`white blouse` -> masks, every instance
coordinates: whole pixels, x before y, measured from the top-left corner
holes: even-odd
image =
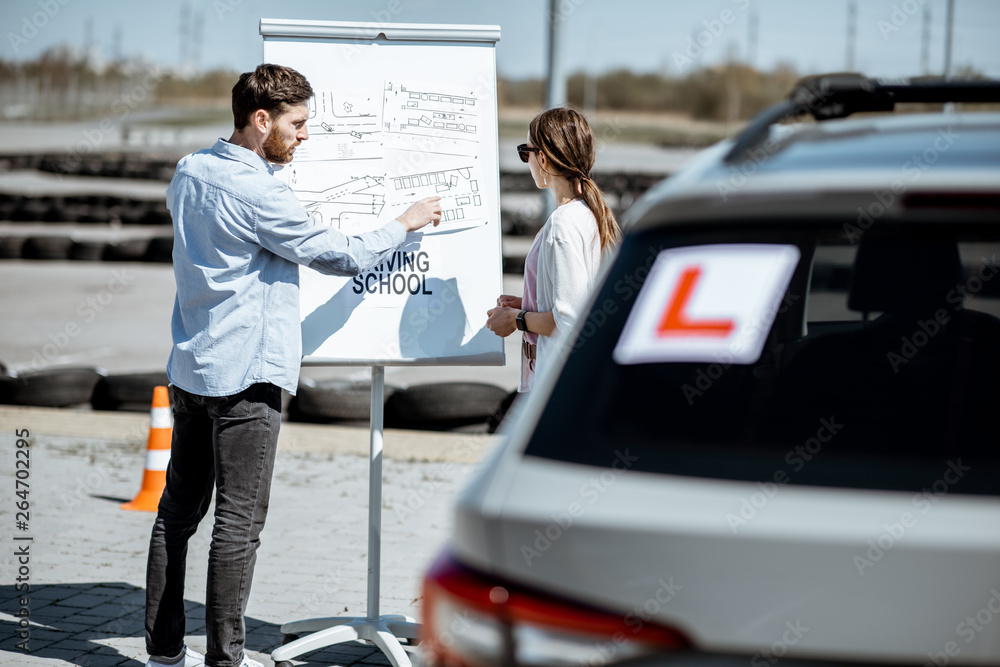
[[[599,271],[602,255],[596,218],[583,200],[577,199],[556,208],[535,238],[533,246],[539,246],[536,292],[537,308],[539,312],[552,311],[556,328],[551,336],[538,336],[534,374],[543,373],[555,352],[561,336],[571,329],[587,302]],[[521,391],[529,391],[534,379],[526,358],[522,355]]]

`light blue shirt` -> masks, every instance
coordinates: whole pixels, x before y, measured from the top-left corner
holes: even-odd
[[[214,147],[186,156],[179,162],[166,194],[174,228],[173,266],[176,282],[176,297],[172,321],[173,348],[166,369],[171,383],[190,393],[206,396],[230,396],[258,382],[270,382],[294,394],[298,383],[301,355],[298,265],[305,265],[327,275],[353,276],[385,260],[405,241],[406,229],[395,219],[376,231],[349,237],[312,219],[290,188],[276,178],[268,162],[252,151],[219,139]]]

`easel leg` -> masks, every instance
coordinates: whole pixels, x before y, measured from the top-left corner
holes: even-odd
[[[360,639],[369,641],[378,647],[395,667],[411,667],[411,660],[400,644],[399,638],[412,639],[418,636],[419,626],[412,618],[401,615],[381,616],[379,612],[383,433],[384,403],[384,366],[373,366],[372,373],[371,435],[369,483],[368,596],[367,617],[331,617],[292,622],[281,626],[282,632],[288,634],[311,633],[273,651],[271,656],[278,667],[283,667],[281,663],[303,654],[336,644]]]

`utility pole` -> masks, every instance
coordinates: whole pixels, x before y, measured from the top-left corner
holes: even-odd
[[[758,34],[758,18],[756,8],[752,7],[748,16],[748,30],[747,41],[746,64],[750,67],[755,67],[757,54]]]
[[[930,42],[931,14],[929,5],[924,5],[923,12],[922,38],[921,55],[921,71],[922,75],[926,76],[930,74]]]
[[[189,51],[191,20],[191,12],[190,5],[185,1],[180,5],[179,30],[179,61],[178,66],[182,73],[186,72],[189,59]]]
[[[191,28],[191,34],[190,57],[192,68],[196,71],[200,71],[200,60],[203,43],[204,14],[201,11],[196,14],[192,15]]]
[[[549,23],[549,34],[547,66],[547,86],[545,103],[546,109],[564,105],[566,101],[566,83],[563,75],[560,50],[561,41],[560,37],[561,25],[563,18],[558,10],[559,0],[550,0],[548,13]]]
[[[565,105],[566,101],[566,83],[561,68],[560,45],[560,31],[563,18],[558,9],[559,0],[550,0],[548,12],[549,24],[549,41],[548,45],[547,82],[545,105],[546,110]],[[556,204],[554,196],[550,190],[546,190],[542,200],[543,215],[545,219],[555,210]]]
[[[857,21],[857,7],[856,0],[849,0],[848,5],[847,32],[846,63],[846,71],[853,72],[855,68],[856,35]]]
[[[113,32],[112,41],[112,56],[115,63],[120,65],[124,60],[122,50],[122,29],[120,24],[116,24]]]
[[[83,56],[86,63],[92,66],[96,65],[96,60],[94,52],[94,22],[92,16],[88,16],[85,20],[84,25],[84,33]]]
[[[946,28],[945,39],[945,53],[944,76],[945,80],[951,79],[953,38],[954,8],[954,0],[947,0]]]
[[[583,111],[593,121],[596,114],[597,91],[598,75],[596,71],[596,64],[592,65],[594,71],[591,71],[591,67],[587,67],[584,72]],[[599,42],[600,34],[596,24],[591,29],[590,50],[591,56],[600,52]],[[588,63],[594,63],[596,58],[587,58]]]

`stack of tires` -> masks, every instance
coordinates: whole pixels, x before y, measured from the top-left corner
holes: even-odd
[[[28,371],[10,375],[0,363],[0,404],[41,407],[90,407],[96,410],[146,412],[150,410],[154,387],[168,385],[166,372],[156,372],[108,375],[103,370],[93,367],[60,367]]]
[[[170,262],[173,242],[170,216],[163,200],[145,200],[106,195],[36,196],[0,192],[0,221],[10,222],[12,230],[0,236],[0,259],[57,260],[133,262]],[[158,226],[164,229],[151,235],[144,231],[122,233],[119,223],[127,228]],[[50,230],[39,230],[39,223],[61,225]],[[24,232],[16,229],[22,224],[26,226]]]
[[[488,432],[495,428],[512,400],[510,392],[493,384],[472,382],[442,382],[414,385],[403,388],[386,385],[384,392],[384,425],[389,428],[447,431]],[[371,383],[340,380],[305,380],[299,383],[297,394],[289,404],[289,419],[295,421],[367,426],[370,422],[371,408]]]
[[[146,412],[150,410],[154,388],[158,386],[167,386],[169,382],[165,371],[153,372],[110,375],[103,376],[95,386],[90,401],[92,407],[96,410],[105,410],[139,412]]]
[[[0,403],[11,405],[49,407],[71,407],[89,404],[95,387],[102,377],[102,373],[96,368],[84,367],[64,367],[24,372],[15,376],[7,374],[5,370],[0,377]]]
[[[56,408],[89,407],[95,410],[147,412],[150,408],[154,387],[168,385],[167,373],[161,371],[110,375],[95,367],[63,367],[8,374],[0,363],[0,404]],[[386,385],[384,392],[384,427],[391,428],[443,431],[494,432],[517,394],[488,383],[466,382],[441,382],[415,385],[403,388]],[[287,406],[288,421],[358,426],[368,427],[371,415],[371,387],[369,382],[303,379]]]

